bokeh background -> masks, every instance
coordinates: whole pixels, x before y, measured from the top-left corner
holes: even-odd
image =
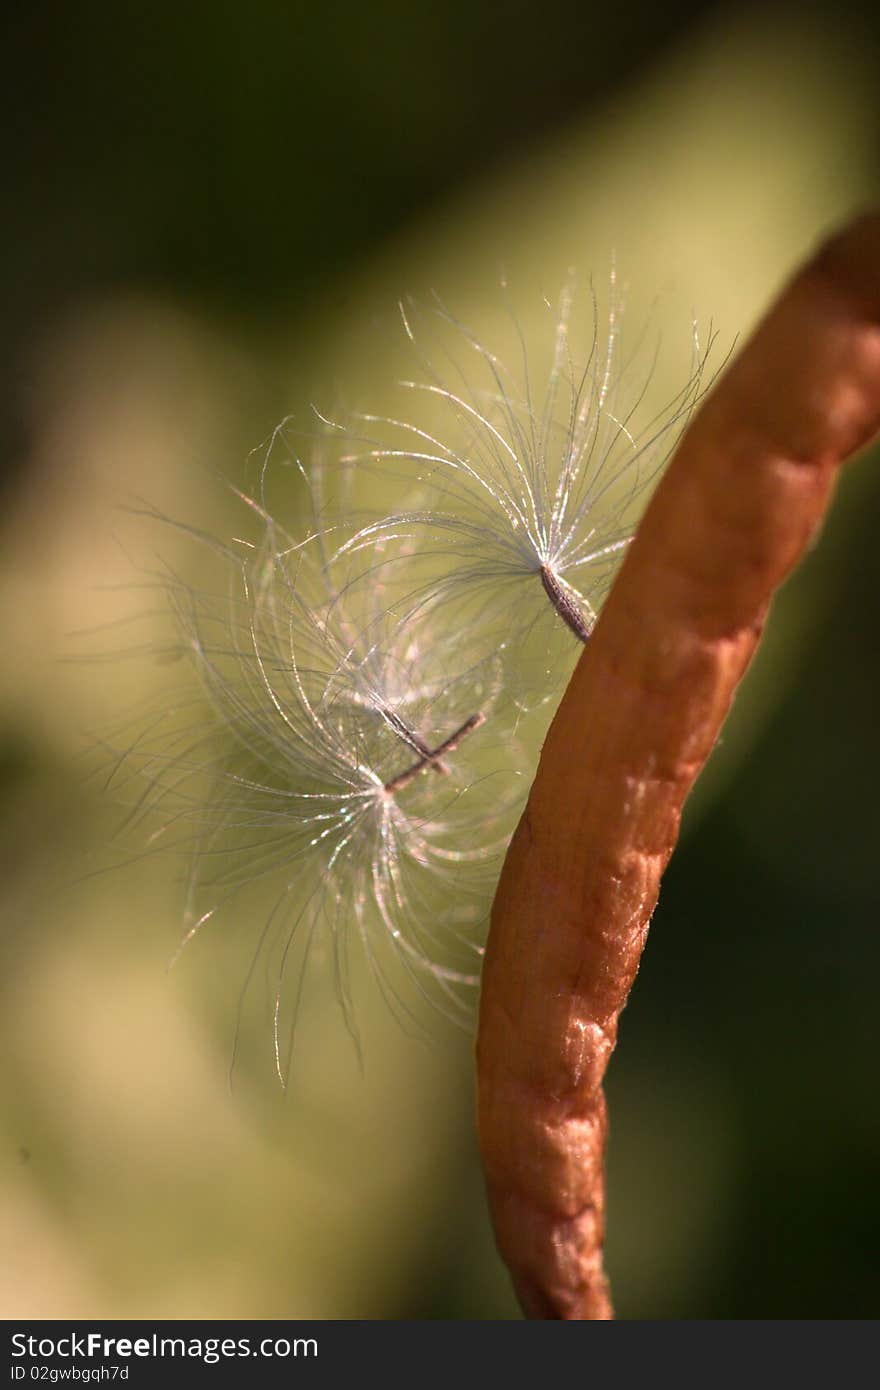
[[[283,416],[319,401],[375,402],[396,368],[398,297],[439,289],[460,314],[479,322],[505,274],[527,331],[531,305],[557,292],[571,264],[602,279],[614,253],[635,307],[676,332],[693,312],[729,346],[822,233],[877,194],[880,22],[850,4],[725,6],[468,1],[156,6],[34,3],[7,20],[3,383],[0,728],[2,1140],[0,1144],[0,1314],[8,1317],[512,1318],[517,1312],[491,1244],[472,1129],[471,1039],[441,1025],[414,1041],[364,992],[362,1069],[327,993],[305,998],[292,1085],[282,1095],[261,1048],[247,1049],[228,1082],[242,947],[236,929],[202,939],[169,974],[182,912],[176,865],[157,857],[108,872],[104,854],[117,813],[79,761],[84,748],[170,678],[162,662],[94,659],[114,632],[125,649],[137,565],[154,542],[121,507],[135,499],[220,532],[230,523],[218,475],[242,482],[250,452]],[[686,819],[612,1066],[608,1261],[622,1318],[873,1317],[880,1311],[877,1063],[880,618],[880,470],[867,457],[847,473],[823,537],[778,600],[765,644]]]

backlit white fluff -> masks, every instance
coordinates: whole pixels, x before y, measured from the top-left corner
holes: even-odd
[[[466,1015],[479,971],[482,931],[495,871],[522,794],[516,743],[492,727],[500,690],[500,665],[495,659],[474,661],[437,631],[429,604],[403,618],[389,607],[382,583],[352,583],[339,560],[328,560],[325,537],[308,527],[304,539],[293,540],[259,501],[242,497],[257,535],[226,543],[182,527],[208,551],[224,582],[208,590],[171,575],[163,577],[184,647],[207,697],[170,708],[123,752],[118,780],[145,787],[133,814],[153,823],[152,846],[171,846],[190,857],[186,941],[230,908],[255,931],[251,973],[261,961],[272,979],[274,1055],[278,1075],[285,1080],[302,982],[315,949],[332,956],[337,991],[352,1033],[351,953],[360,949],[395,1009],[406,1011],[408,987],[429,995],[452,1014]],[[268,911],[254,923],[252,899],[262,881],[272,890]]]
[[[398,478],[403,501],[391,513],[365,520],[340,547],[340,554],[373,553],[384,536],[409,537],[419,562],[409,572],[422,577],[428,593],[471,605],[469,623],[484,621],[490,631],[529,632],[543,612],[564,622],[580,641],[586,641],[631,535],[637,513],[700,395],[710,343],[703,351],[694,329],[691,366],[683,387],[659,412],[645,407],[657,356],[636,350],[629,360],[622,358],[614,277],[605,337],[594,296],[586,357],[579,362],[572,344],[573,292],[565,290],[556,314],[549,371],[542,389],[536,387],[530,351],[518,329],[519,361],[513,369],[442,306],[435,309],[435,325],[452,332],[453,348],[442,342],[443,368],[435,367],[433,351],[420,345],[432,332],[416,333],[409,313],[404,313],[405,330],[420,353],[421,377],[401,383],[414,400],[407,416],[360,414],[335,427],[342,440],[342,463],[366,469],[380,466]]]

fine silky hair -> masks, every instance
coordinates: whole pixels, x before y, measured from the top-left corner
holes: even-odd
[[[401,315],[419,373],[402,383],[410,414],[318,415],[315,428],[282,421],[259,457],[256,486],[236,492],[243,526],[225,538],[152,513],[203,552],[198,583],[167,567],[152,576],[168,600],[190,684],[116,749],[112,785],[132,802],[125,828],[180,856],[185,866],[184,946],[222,918],[251,936],[244,1000],[260,975],[269,979],[273,1067],[286,1085],[302,993],[313,961],[329,967],[346,1026],[358,1039],[354,957],[359,955],[396,1014],[416,1021],[422,995],[469,1027],[492,892],[507,842],[525,801],[548,705],[589,636],[644,499],[701,394],[708,351],[693,333],[686,381],[661,410],[647,405],[659,345],[621,346],[619,293],[612,275],[608,313],[602,321],[595,294],[586,296],[586,322],[576,323],[577,296],[566,286],[541,346],[550,363],[542,382],[518,324],[513,366],[439,303]],[[369,500],[377,477],[392,505],[376,510]]]

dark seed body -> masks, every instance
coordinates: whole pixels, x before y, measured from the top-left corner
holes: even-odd
[[[545,565],[540,570],[542,585],[556,612],[582,643],[586,643],[590,635],[590,630],[578,606],[560,582],[554,571]]]

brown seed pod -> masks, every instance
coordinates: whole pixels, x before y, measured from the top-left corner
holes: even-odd
[[[871,213],[837,234],[791,282],[695,416],[658,488],[548,733],[530,798],[507,855],[495,900],[483,974],[478,1043],[479,1134],[496,1237],[526,1315],[539,1318],[606,1319],[614,1316],[603,1268],[605,1105],[601,1082],[616,1039],[617,1021],[636,974],[664,868],[675,846],[683,803],[712,748],[760,636],[772,594],[803,553],[823,519],[840,463],[880,430],[880,213]]]

